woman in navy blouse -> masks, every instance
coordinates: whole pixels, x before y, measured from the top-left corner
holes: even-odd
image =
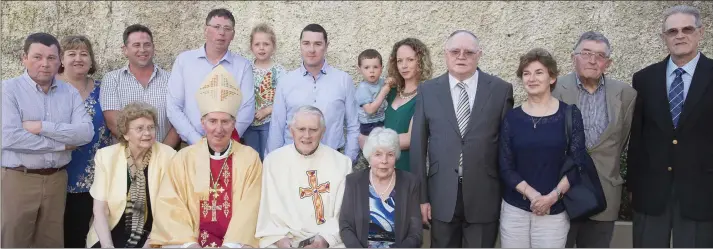
[[[521,79],[528,98],[525,103],[507,113],[501,127],[501,136],[499,148],[500,175],[504,184],[504,190],[500,224],[501,243],[503,248],[564,248],[569,227],[569,220],[560,197],[569,190],[570,182],[577,182],[576,175],[569,174],[561,178],[560,171],[565,161],[565,153],[567,149],[577,162],[584,162],[586,151],[581,113],[575,106],[570,106],[552,97],[551,92],[555,85],[558,73],[557,64],[548,51],[536,48],[521,57],[517,75]],[[565,134],[565,108],[572,108],[572,135],[568,149]]]

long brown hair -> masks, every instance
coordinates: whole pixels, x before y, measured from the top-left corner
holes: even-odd
[[[405,85],[405,81],[398,71],[397,60],[397,50],[404,45],[411,47],[416,53],[419,71],[419,82],[426,80],[431,79],[432,75],[432,65],[430,51],[424,43],[418,39],[414,38],[406,38],[394,44],[390,56],[388,64],[388,75],[394,78],[396,84],[397,90],[402,91]]]

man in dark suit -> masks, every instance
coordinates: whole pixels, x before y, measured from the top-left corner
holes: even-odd
[[[494,247],[497,236],[501,201],[501,190],[498,172],[498,144],[500,125],[504,116],[513,106],[513,86],[507,82],[478,70],[478,61],[482,53],[476,36],[469,31],[459,30],[450,35],[445,44],[446,61],[448,72],[419,86],[412,129],[411,144],[411,171],[421,178],[421,211],[424,224],[431,222],[431,247]],[[427,152],[429,159],[429,169],[426,165]]]
[[[698,51],[698,46],[704,32],[699,12],[696,8],[688,6],[675,6],[665,11],[662,36],[670,54],[665,60],[648,66],[633,75],[633,87],[638,91],[633,118],[629,151],[627,183],[631,193],[634,212],[633,233],[634,247],[669,247],[673,229],[673,247],[713,247],[713,71],[713,61]]]
[[[584,123],[585,137],[585,144],[596,167],[607,202],[607,208],[603,212],[583,220],[574,220],[570,222],[570,228],[566,244],[568,248],[576,247],[581,248],[608,248],[612,239],[615,222],[618,218],[622,189],[623,180],[620,173],[620,158],[629,137],[636,95],[636,91],[629,85],[605,75],[605,71],[611,63],[611,47],[608,39],[602,33],[589,31],[582,34],[575,47],[572,56],[575,72],[559,77],[552,95],[568,104],[576,104],[581,111]]]

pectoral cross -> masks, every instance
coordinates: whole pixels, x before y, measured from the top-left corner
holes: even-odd
[[[206,216],[208,211],[212,212],[212,216],[211,220],[212,222],[216,222],[217,220],[217,211],[221,211],[222,210],[222,206],[221,205],[217,205],[217,201],[218,200],[214,199],[211,201],[211,205],[208,205],[208,201],[203,202],[202,209],[203,207],[204,213],[203,211],[204,216]]]
[[[218,186],[216,183],[209,191],[214,194],[213,195],[214,199],[217,199],[219,197],[219,193],[221,194],[226,190],[221,187],[223,186]]]
[[[321,193],[329,193],[330,187],[329,181],[318,185],[317,172],[316,170],[310,170],[305,172],[307,173],[309,184],[309,188],[304,188],[300,187],[299,190],[300,198],[312,197],[313,204],[315,211],[315,216],[317,225],[320,225],[326,222],[324,215],[324,207],[322,198]]]

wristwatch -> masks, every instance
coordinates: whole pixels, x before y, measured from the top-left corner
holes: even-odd
[[[559,200],[563,198],[563,194],[562,193],[559,189],[559,188],[556,187],[554,190],[555,191],[557,195],[557,199]]]

